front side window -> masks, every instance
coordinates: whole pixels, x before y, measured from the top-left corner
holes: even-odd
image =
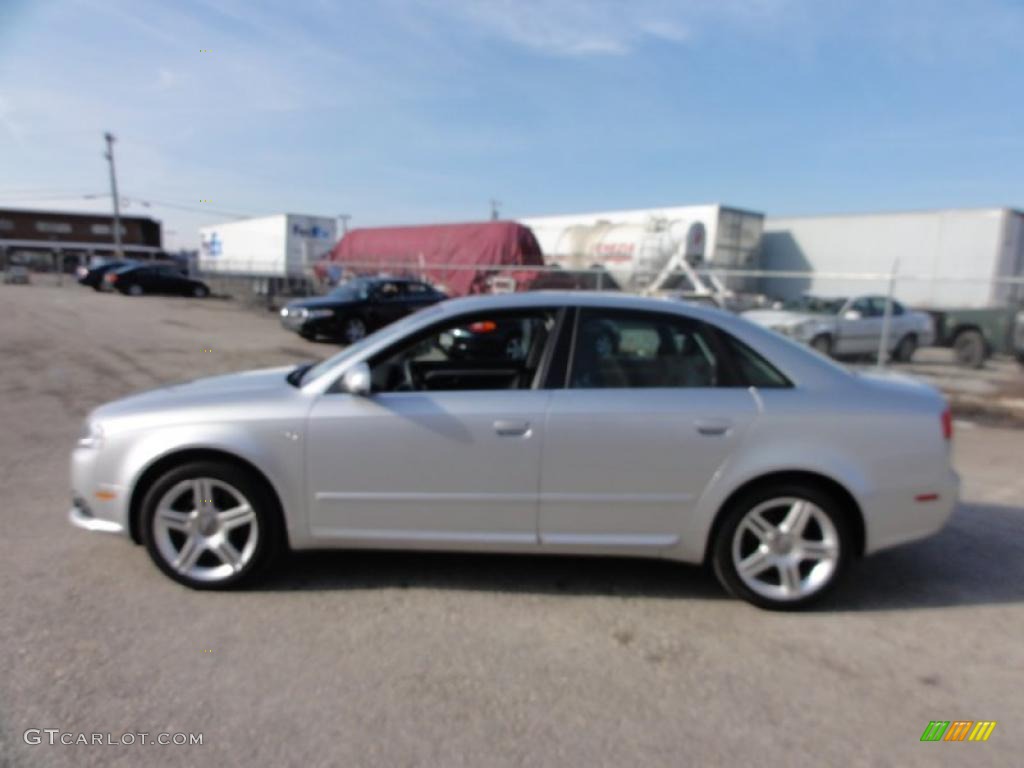
[[[544,309],[521,312],[506,312],[466,315],[433,327],[386,350],[370,361],[373,391],[379,393],[400,392],[528,389],[532,387],[541,365],[544,349],[555,325],[555,311]]]
[[[678,316],[649,313],[636,313],[584,308],[579,315],[569,380],[571,388],[581,389],[600,388],[655,388],[714,387],[719,385],[719,368],[709,335],[698,323]]]

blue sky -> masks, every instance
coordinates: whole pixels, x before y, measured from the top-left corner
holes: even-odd
[[[1024,62],[1024,4],[1016,0],[631,0],[448,0],[147,2],[143,0],[1,0],[0,5],[0,204],[107,210],[110,200],[83,200],[82,195],[108,191],[101,133],[115,132],[120,187],[130,213],[149,213],[164,220],[171,247],[196,245],[198,226],[226,219],[222,211],[257,214],[283,211],[353,215],[352,225],[480,219],[495,196],[507,217],[604,209],[719,202],[780,214],[988,205],[1024,206]],[[169,207],[155,201],[196,207],[198,213]]]

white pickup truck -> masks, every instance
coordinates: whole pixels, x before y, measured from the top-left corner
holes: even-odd
[[[881,342],[887,297],[872,295],[849,298],[826,298],[806,295],[794,301],[782,303],[775,308],[752,310],[741,314],[745,318],[811,346],[823,354],[836,357],[875,354]],[[911,360],[918,347],[933,345],[935,337],[933,321],[930,315],[908,309],[894,300],[892,304],[887,348],[895,360],[906,362]]]

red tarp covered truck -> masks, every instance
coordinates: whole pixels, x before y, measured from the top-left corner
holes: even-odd
[[[388,273],[414,275],[426,279],[452,296],[490,292],[492,278],[501,277],[506,286],[521,290],[527,287],[538,276],[533,270],[508,269],[508,267],[543,266],[541,250],[531,230],[515,222],[492,221],[475,223],[353,229],[344,235],[327,256],[316,264],[314,269],[319,279],[335,281],[343,275]]]

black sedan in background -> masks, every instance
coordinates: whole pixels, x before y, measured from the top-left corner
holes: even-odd
[[[211,293],[204,282],[190,278],[176,266],[160,264],[133,264],[108,272],[104,277],[105,287],[132,296],[139,296],[145,294],[164,294],[190,296],[198,298],[205,298]]]
[[[360,340],[367,334],[419,309],[444,300],[448,297],[425,282],[403,278],[357,278],[340,285],[327,295],[292,301],[281,310],[282,325],[308,339],[324,337],[350,343]]]
[[[91,267],[79,267],[78,272],[78,282],[83,285],[90,287],[97,291],[101,291],[104,287],[104,279],[105,275],[118,269],[136,264],[134,260],[113,260]]]

